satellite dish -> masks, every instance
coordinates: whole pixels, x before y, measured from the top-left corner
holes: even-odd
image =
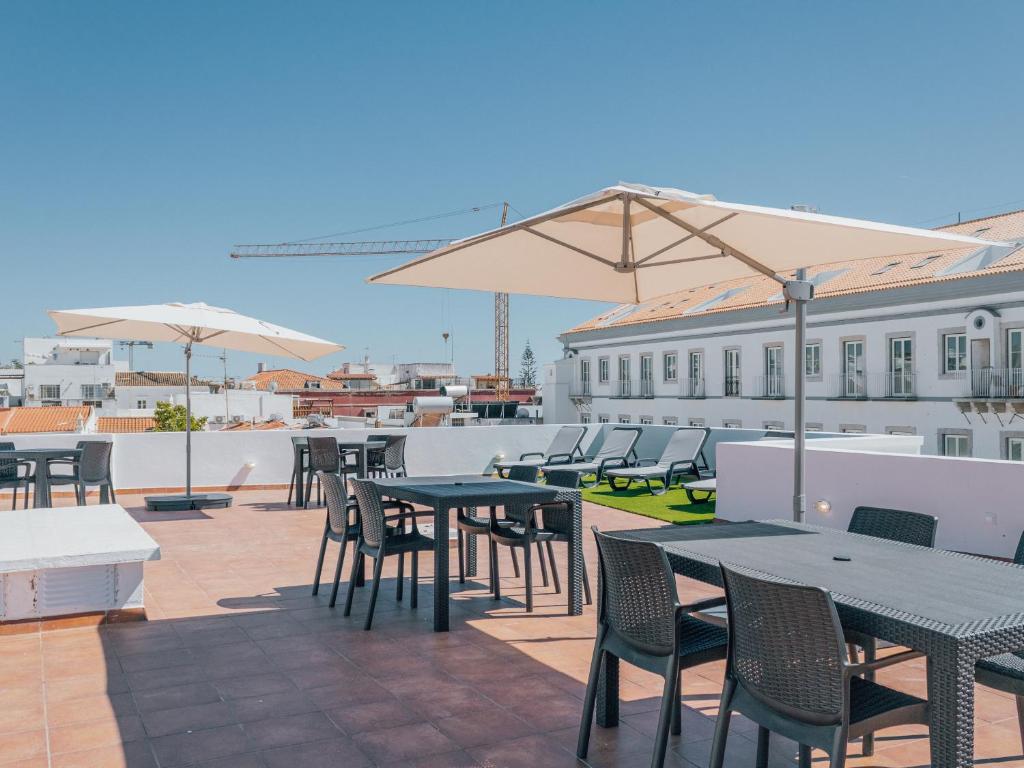
[[[271,393],[275,393],[277,391],[278,387],[278,383],[275,381],[271,381],[269,384],[268,389]]]

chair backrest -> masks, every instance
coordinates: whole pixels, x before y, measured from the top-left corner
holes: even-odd
[[[547,485],[573,489],[580,487],[581,477],[580,473],[569,469],[556,470],[550,469],[545,472],[545,479]]]
[[[1020,565],[1024,565],[1024,534],[1023,532],[1018,542],[1017,548],[1013,560],[1014,564]]]
[[[683,427],[673,432],[658,462],[658,466],[662,466],[667,469],[673,462],[688,461],[696,461],[706,443],[710,430],[706,428]]]
[[[664,551],[655,543],[621,539],[600,533],[596,527],[592,527],[598,546],[601,593],[599,621],[606,624],[624,641],[644,653],[657,656],[668,656],[676,652],[676,610],[678,598],[674,576]]]
[[[607,458],[627,456],[632,451],[642,432],[641,427],[629,426],[620,426],[611,429],[600,449],[594,457],[594,461],[600,461]]]
[[[348,511],[348,500],[345,483],[339,475],[334,473],[319,471],[317,474],[326,498],[328,521],[331,529],[335,534],[342,535],[348,532],[350,523]]]
[[[309,466],[311,471],[336,472],[340,469],[340,455],[336,438],[330,436],[326,437],[308,437],[309,455]]]
[[[848,528],[849,532],[910,544],[927,547],[934,547],[938,518],[926,514],[910,511],[862,506],[858,506],[854,511]]]
[[[551,443],[545,455],[549,456],[565,454],[574,455],[587,431],[587,426],[562,426],[556,434]]]
[[[394,471],[405,468],[405,447],[407,436],[403,434],[398,435],[388,435],[386,439],[386,444],[384,450],[384,466],[386,471]]]
[[[358,507],[362,538],[370,547],[380,547],[386,535],[385,515],[378,486],[372,481],[360,479],[352,479],[352,484]]]
[[[79,479],[86,483],[107,481],[110,477],[110,466],[113,443],[109,441],[85,441],[82,445],[82,451],[79,461]]]
[[[536,483],[538,478],[539,471],[539,467],[535,466],[528,466],[519,465],[509,468],[508,475],[508,479],[523,482]]]
[[[308,444],[308,436],[293,436],[290,438],[293,446],[300,446]]]
[[[18,475],[18,460],[15,458],[6,458],[0,457],[0,481],[7,481],[17,479]],[[14,442],[0,442],[0,452],[7,451],[12,451],[16,448]]]
[[[847,660],[842,629],[830,593],[820,588],[763,580],[721,565],[728,606],[729,636],[727,672],[755,698],[783,715],[806,723],[837,724],[842,718],[845,691],[844,668]]]

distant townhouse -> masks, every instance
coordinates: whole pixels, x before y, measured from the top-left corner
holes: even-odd
[[[812,430],[922,435],[927,454],[1024,460],[1024,210],[948,226],[943,229],[1007,243],[979,250],[963,249],[896,258],[837,263],[808,271],[817,295],[809,308],[807,345],[799,354],[808,384],[807,427]],[[545,415],[551,421],[620,422],[792,429],[793,367],[793,314],[785,312],[777,282],[757,276],[670,294],[640,306],[621,305],[562,334],[565,358],[546,366]]]
[[[86,406],[102,413],[113,413],[116,408],[114,386],[116,372],[126,370],[127,363],[113,359],[113,342],[109,340],[77,338],[26,338],[23,342],[23,357],[22,404],[29,407],[50,406]]]

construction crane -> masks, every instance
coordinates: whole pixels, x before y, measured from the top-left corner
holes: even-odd
[[[236,244],[230,254],[231,259],[351,256],[384,256],[428,253],[448,245],[453,239],[421,239],[417,240],[380,240],[341,242],[296,242],[272,244]],[[504,292],[494,293],[494,365],[496,381],[496,399],[501,402],[507,402],[510,398],[509,353],[509,294]],[[505,226],[507,222],[509,202],[502,203],[501,226]]]

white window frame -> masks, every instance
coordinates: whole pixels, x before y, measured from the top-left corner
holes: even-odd
[[[940,432],[941,439],[940,443],[943,456],[958,457],[970,457],[972,453],[970,435],[962,432],[950,432]],[[958,447],[951,451],[951,446],[955,443]]]
[[[606,356],[598,357],[598,379],[599,383],[605,384],[609,382],[610,378],[610,358]]]
[[[965,332],[942,333],[942,375],[957,375],[968,370],[968,338]],[[956,348],[951,357],[950,350],[950,342],[955,340]],[[955,360],[956,367],[950,367],[951,358]]]
[[[61,400],[61,384],[39,384],[39,400]]]
[[[723,394],[727,397],[741,397],[742,389],[741,379],[742,371],[741,349],[734,347],[730,348],[726,348],[723,352],[724,385]]]
[[[136,408],[141,410],[148,409],[148,400],[141,399],[136,401]]]
[[[649,416],[639,416],[639,424],[644,426],[653,425],[654,421],[653,417]]]
[[[678,379],[678,352],[663,352],[663,378],[664,382],[676,382]]]
[[[822,375],[821,368],[821,354],[822,346],[821,342],[814,342],[805,344],[804,361],[805,368],[804,373],[807,378],[819,377]]]
[[[1011,436],[1006,438],[1006,459],[1011,461],[1024,462],[1024,437],[1015,437]]]
[[[678,417],[670,417],[666,416],[668,417],[663,417],[662,421],[663,425],[668,426],[678,426]]]
[[[598,414],[598,424],[605,424],[610,423],[610,417],[605,414]]]

